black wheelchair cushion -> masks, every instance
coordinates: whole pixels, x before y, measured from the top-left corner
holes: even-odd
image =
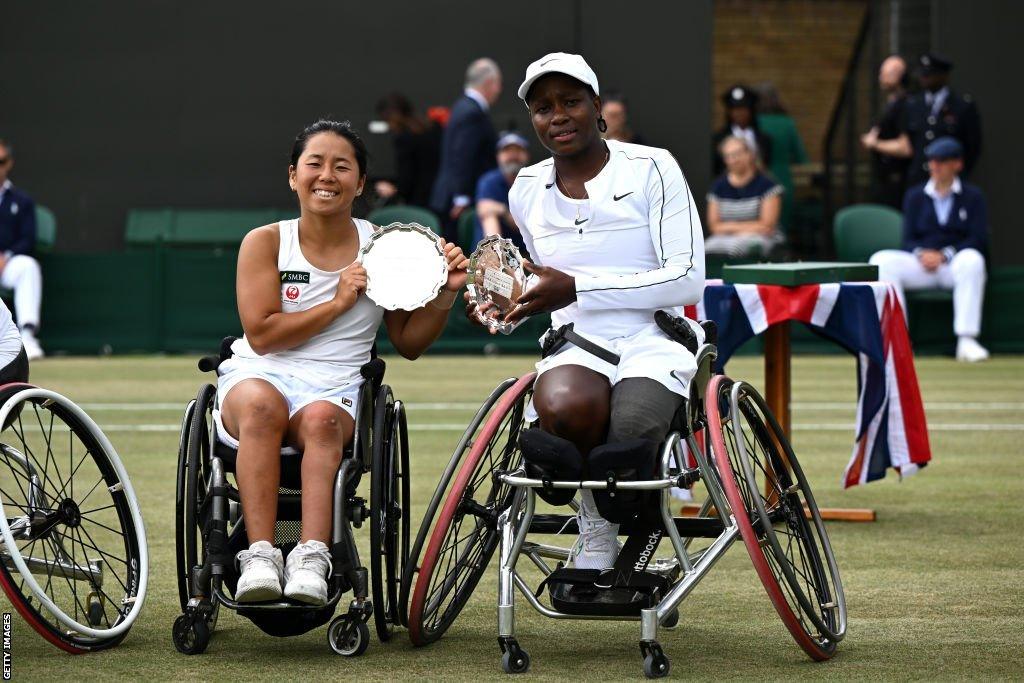
[[[584,466],[583,458],[574,444],[569,441],[550,434],[539,428],[533,428],[520,433],[519,446],[522,453],[526,472],[529,477],[541,479],[578,481],[582,478]],[[554,505],[566,505],[573,499],[576,489],[567,489],[542,488],[537,490],[538,495],[547,502]]]
[[[628,581],[603,584],[609,572],[595,569],[566,568],[557,568],[545,580],[553,607],[562,613],[582,615],[638,616],[641,610],[656,606],[671,586],[671,579],[653,573],[639,572],[630,576]]]
[[[636,439],[617,443],[601,445],[591,451],[587,461],[588,478],[598,480],[613,479],[617,482],[654,479],[658,444],[653,440]],[[656,492],[615,489],[597,489],[592,492],[602,517],[616,524],[631,521],[639,515],[647,513]]]
[[[301,454],[289,454],[281,456],[281,469],[280,488],[295,489],[301,489]],[[237,450],[225,444],[218,439],[214,448],[214,454],[222,460],[226,472],[236,473],[237,465]]]

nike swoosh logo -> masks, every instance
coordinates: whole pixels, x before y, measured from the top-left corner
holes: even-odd
[[[581,225],[589,220],[589,218],[587,218],[580,220],[576,220],[574,221],[577,226]]]
[[[632,190],[631,192],[621,195],[617,196],[613,196],[613,201],[618,201],[631,194],[633,194]]]

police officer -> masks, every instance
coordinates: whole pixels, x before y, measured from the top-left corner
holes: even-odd
[[[948,82],[953,63],[930,52],[919,57],[918,74],[923,91],[909,98],[906,109],[905,130],[913,154],[908,172],[907,186],[911,187],[929,180],[929,168],[924,149],[933,141],[946,136],[956,138],[963,146],[963,177],[969,177],[981,151],[981,133],[980,118],[977,108],[970,95],[961,95],[950,89]]]
[[[713,135],[711,152],[713,173],[716,177],[725,171],[725,164],[719,150],[721,144],[727,137],[734,136],[745,140],[748,146],[766,167],[770,166],[772,154],[770,138],[761,131],[755,114],[758,97],[755,92],[748,87],[738,84],[729,88],[721,97],[725,107],[726,119],[723,126]]]

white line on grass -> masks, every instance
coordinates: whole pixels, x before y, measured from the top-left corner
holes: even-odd
[[[1013,432],[1024,431],[1024,424],[988,424],[954,423],[937,424],[933,423],[928,425],[929,431],[998,432]],[[176,432],[180,430],[180,424],[143,424],[129,425],[114,424],[100,426],[104,432]],[[793,429],[803,431],[853,431],[856,426],[852,423],[795,423]],[[463,423],[428,423],[426,424],[410,424],[408,428],[412,431],[464,431],[467,425]],[[31,425],[25,425],[26,431],[40,431],[37,425],[34,430]]]

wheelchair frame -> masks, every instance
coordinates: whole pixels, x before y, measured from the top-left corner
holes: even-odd
[[[530,606],[545,616],[556,619],[641,621],[639,645],[647,678],[667,676],[671,665],[657,639],[660,626],[673,626],[682,602],[737,539],[742,538],[766,591],[797,643],[816,661],[830,658],[846,630],[845,600],[834,557],[807,481],[776,420],[751,386],[712,373],[717,348],[709,342],[696,352],[697,370],[690,384],[690,396],[659,452],[656,478],[645,480],[551,480],[528,477],[516,443],[519,429],[509,425],[507,438],[496,425],[527,400],[533,375],[501,383],[467,430],[432,500],[411,557],[416,561],[441,498],[447,496],[424,555],[409,612],[410,637],[417,646],[439,639],[465,605],[469,595],[458,594],[458,586],[475,587],[489,559],[490,538],[496,537],[499,558],[497,609],[498,641],[506,673],[528,671],[530,659],[515,638],[515,592],[518,588]],[[560,611],[538,597],[554,571],[545,560],[569,561],[569,549],[527,540],[528,533],[577,534],[572,516],[536,513],[537,488],[639,491],[659,491],[660,530],[670,539],[674,557],[647,562],[655,548],[637,570],[661,575],[668,582],[655,605],[642,607],[633,615]],[[689,487],[701,479],[709,495],[697,517],[672,517],[672,487]],[[479,547],[454,545],[448,536],[472,515]],[[523,555],[546,577],[539,589],[532,590],[516,566]],[[490,457],[492,487],[483,506],[471,497],[481,498],[483,457]],[[747,460],[752,460],[773,484],[769,500],[759,500],[761,485]],[[630,576],[602,574],[616,587],[630,588]],[[463,447],[473,440],[488,441],[460,462]],[[798,553],[808,576],[795,577],[787,563],[794,564]],[[780,549],[775,528],[781,523],[790,547]],[[500,464],[494,464],[489,448],[502,442]],[[695,538],[711,539],[705,548],[690,550]],[[453,471],[462,464],[451,491],[445,494]],[[497,405],[480,433],[481,417]],[[476,574],[452,578],[450,572],[470,571]],[[439,586],[435,570],[446,562]],[[683,444],[697,467],[688,467]],[[742,430],[743,423],[754,432],[753,440]],[[497,400],[507,390],[512,402]],[[447,551],[456,559],[439,559]],[[778,552],[773,564],[767,553]],[[703,431],[703,447],[696,436]]]
[[[216,428],[207,419],[204,434],[209,462],[206,497],[199,507],[208,507],[209,518],[203,533],[206,548],[200,565],[189,568],[187,577],[178,574],[183,613],[175,622],[173,634],[176,647],[185,654],[198,654],[205,651],[221,605],[244,615],[308,614],[313,625],[302,628],[296,635],[327,622],[346,591],[354,592],[346,613],[334,618],[328,629],[328,642],[334,651],[344,656],[360,656],[369,644],[368,620],[373,615],[380,640],[390,640],[393,625],[404,625],[405,616],[393,598],[376,605],[370,597],[371,583],[368,569],[362,565],[351,528],[373,519],[371,536],[382,534],[394,544],[386,548],[387,558],[379,558],[374,547],[371,565],[375,580],[380,574],[383,561],[387,593],[382,593],[377,579],[372,590],[387,597],[395,594],[408,549],[408,533],[404,519],[408,505],[408,447],[404,405],[394,398],[389,386],[382,384],[385,362],[375,358],[363,367],[364,381],[359,392],[353,438],[344,451],[334,479],[331,540],[332,572],[328,581],[329,593],[326,605],[306,605],[285,600],[269,603],[240,603],[225,595],[224,580],[234,556],[229,541],[242,521],[239,492],[227,480],[228,469],[219,453],[237,453],[217,441]],[[180,454],[191,448],[192,433],[202,422],[195,411],[201,411],[204,418],[209,414],[217,389],[206,384],[185,410]],[[395,477],[403,481],[400,501],[392,500],[376,491],[378,470],[388,476],[392,485]],[[365,499],[355,494],[363,473],[371,472],[371,496],[387,502],[378,510],[369,510]],[[301,507],[301,492],[278,492],[278,508]],[[200,364],[200,370],[216,370],[230,345],[224,340],[221,357],[206,357]],[[377,460],[399,457],[398,470],[375,466]],[[179,461],[179,505],[188,504],[182,491],[182,467]],[[188,541],[179,537],[179,573],[182,568],[181,551]],[[184,533],[196,526],[184,518]],[[282,491],[296,491],[283,481]],[[372,424],[383,415],[384,425]],[[378,402],[384,401],[384,410],[377,410]],[[191,465],[198,453],[189,453]],[[297,454],[282,457],[301,457]]]

